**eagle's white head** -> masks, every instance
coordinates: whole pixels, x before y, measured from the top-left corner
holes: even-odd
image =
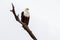
[[[29,8],[26,8],[24,11],[24,16],[29,17],[30,16],[29,12]]]

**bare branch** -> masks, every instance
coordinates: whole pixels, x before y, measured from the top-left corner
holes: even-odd
[[[14,9],[10,10],[13,14],[16,20],[17,21],[23,25],[25,26],[23,28],[26,30],[33,40],[37,40],[33,33],[32,32],[28,27],[26,24],[21,21],[20,22],[19,15],[20,14],[16,15],[15,10],[13,3],[12,4],[12,8]]]

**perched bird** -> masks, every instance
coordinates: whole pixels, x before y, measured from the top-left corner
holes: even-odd
[[[29,8],[26,8],[23,12],[22,10],[21,17],[21,21],[27,25],[28,27],[30,17],[29,10]],[[22,26],[23,26],[23,25],[22,24]]]

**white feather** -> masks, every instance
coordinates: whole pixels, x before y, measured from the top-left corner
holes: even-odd
[[[30,15],[28,11],[29,10],[25,10],[24,12],[24,16],[29,17]]]

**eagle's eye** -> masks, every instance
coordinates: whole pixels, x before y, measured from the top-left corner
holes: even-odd
[[[26,10],[29,10],[29,8],[26,8]]]

